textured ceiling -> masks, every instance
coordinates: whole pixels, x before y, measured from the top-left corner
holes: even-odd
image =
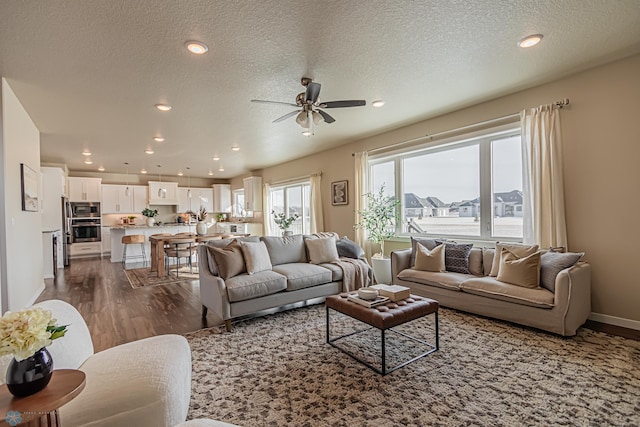
[[[41,153],[43,162],[66,162],[71,170],[95,170],[102,164],[108,172],[125,172],[124,162],[130,162],[132,171],[144,167],[154,172],[161,163],[163,174],[172,175],[189,166],[191,175],[205,177],[211,168],[216,178],[226,178],[306,155],[548,81],[570,73],[640,52],[640,0],[499,0],[384,1],[366,0],[265,0],[261,1],[163,0],[0,0],[0,72],[9,82],[42,133]],[[304,137],[294,118],[275,124],[271,122],[294,108],[288,106],[249,103],[252,98],[294,102],[303,75],[322,83],[321,100],[366,99],[367,107],[329,110],[337,122],[317,126],[314,137]],[[545,34],[542,44],[526,51],[515,46],[520,38],[533,33]],[[200,40],[209,45],[209,54],[195,57],[184,49],[185,40]],[[161,113],[152,106],[163,101],[175,107],[168,113]],[[81,152],[86,148],[92,152],[93,166],[85,165]],[[383,108],[371,108],[370,103],[378,98],[387,101]],[[151,141],[157,134],[167,138],[162,144]],[[229,149],[235,144],[242,149],[237,153]],[[143,154],[152,145],[155,155]]]

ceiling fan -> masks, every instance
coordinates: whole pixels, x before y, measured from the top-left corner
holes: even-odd
[[[275,101],[252,99],[250,102],[286,105],[301,108],[284,115],[274,120],[273,123],[281,122],[292,116],[296,115],[296,122],[304,129],[303,135],[309,136],[313,134],[313,125],[317,125],[323,121],[327,123],[331,123],[336,122],[334,118],[322,109],[366,106],[366,100],[350,100],[319,102],[318,99],[321,87],[320,83],[313,82],[311,78],[302,77],[301,82],[302,86],[306,88],[305,92],[301,92],[296,96],[295,103],[291,103]]]

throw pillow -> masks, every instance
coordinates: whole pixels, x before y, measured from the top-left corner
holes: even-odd
[[[574,253],[548,252],[541,255],[541,269],[540,273],[541,277],[541,286],[555,293],[555,279],[561,270],[571,267],[579,261],[584,255],[584,253]]]
[[[266,245],[272,265],[276,265],[292,263],[307,263],[307,258],[306,251],[302,235],[296,235],[280,237],[274,236],[264,236],[260,238]]]
[[[523,287],[534,289],[539,287],[540,269],[540,264],[541,252],[536,252],[524,257],[520,257],[515,253],[503,248],[500,254],[500,265],[497,280]]]
[[[225,280],[245,272],[246,270],[244,259],[240,245],[238,242],[233,242],[223,248],[211,247],[208,248],[213,256],[215,260],[219,273],[220,277]]]
[[[422,238],[417,238],[411,237],[411,248],[412,250],[410,260],[410,267],[413,267],[415,263],[416,247],[417,243],[419,243],[429,250],[432,250],[438,245],[434,239]]]
[[[251,275],[258,272],[263,271],[271,270],[272,266],[267,248],[263,241],[255,243],[253,242],[240,242],[240,246],[245,260],[247,273]]]
[[[356,259],[361,257],[365,255],[364,250],[356,243],[344,236],[339,240],[336,243],[338,254],[341,257],[355,258]]]
[[[469,256],[474,244],[461,244],[440,240],[436,240],[436,244],[440,245],[444,244],[445,248],[445,259],[446,271],[466,274],[470,274],[469,269]]]
[[[335,238],[332,237],[328,238],[307,239],[305,242],[309,256],[309,262],[313,264],[330,263],[339,261]]]
[[[533,245],[533,246],[514,243],[502,243],[499,242],[496,244],[496,248],[491,269],[489,276],[496,277],[498,274],[500,266],[500,262],[502,250],[504,248],[512,252],[520,258],[525,257],[534,253],[538,251],[538,245]]]
[[[415,264],[411,269],[423,271],[438,272],[446,272],[445,261],[445,245],[440,245],[436,247],[431,251],[421,244],[417,242]]]

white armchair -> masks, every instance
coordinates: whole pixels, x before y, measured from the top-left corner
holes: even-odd
[[[53,342],[48,348],[54,360],[54,369],[81,369],[86,375],[86,385],[84,390],[73,400],[60,408],[61,423],[65,426],[130,426],[143,427],[174,426],[185,421],[189,406],[191,388],[191,354],[189,345],[184,337],[177,335],[161,335],[124,344],[94,354],[94,348],[88,328],[80,313],[68,303],[58,300],[48,300],[35,305],[51,310],[59,324],[70,324],[66,336]]]

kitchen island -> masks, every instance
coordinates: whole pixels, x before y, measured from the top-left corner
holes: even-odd
[[[151,250],[149,240],[150,235],[162,233],[174,234],[188,232],[195,233],[196,224],[182,224],[176,223],[174,224],[167,224],[150,226],[144,225],[120,225],[111,227],[111,262],[122,262],[124,247],[122,243],[122,237],[128,235],[141,234],[145,236],[144,250],[146,255],[147,262],[150,261]],[[128,259],[127,263],[141,262],[142,248],[139,244],[134,244],[127,248]]]

